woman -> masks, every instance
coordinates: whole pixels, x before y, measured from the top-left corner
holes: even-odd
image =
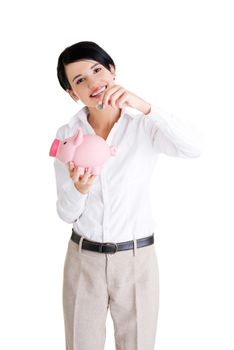
[[[154,246],[154,221],[151,214],[149,190],[150,179],[159,154],[163,153],[169,156],[187,158],[198,157],[202,153],[194,131],[177,118],[142,99],[115,82],[115,64],[111,57],[95,42],[83,41],[66,48],[59,56],[57,70],[60,85],[76,102],[81,101],[85,105],[69,122],[58,129],[56,137],[62,140],[73,135],[79,126],[87,134],[96,134],[104,138],[108,144],[116,146],[118,151],[117,155],[108,159],[105,163],[100,174],[96,176],[90,174],[90,168],[82,175],[72,162],[66,166],[56,158],[54,162],[58,198],[56,206],[59,217],[67,223],[73,224],[72,234],[69,240],[64,266],[63,293],[63,303],[66,343],[66,350],[103,350],[105,344],[107,311],[109,306],[114,325],[115,344],[117,350],[154,350],[159,304],[159,278],[157,258]],[[125,107],[132,107],[139,111],[138,115],[131,114]]]

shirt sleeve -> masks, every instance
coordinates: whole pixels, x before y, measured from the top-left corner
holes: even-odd
[[[73,223],[78,220],[84,210],[87,197],[88,193],[84,194],[80,192],[76,189],[73,181],[69,175],[69,171],[67,165],[62,162],[55,157],[54,164],[56,182],[57,198],[56,207],[58,215],[62,220],[68,223]],[[59,129],[55,138],[62,139],[59,131]]]
[[[151,105],[151,109],[149,113],[144,115],[145,120],[144,121],[145,130],[148,136],[150,137],[153,149],[157,153],[162,153],[172,157],[191,158],[199,157],[203,152],[204,139],[202,134],[193,126],[187,122],[184,122],[174,115],[163,110],[157,106]]]

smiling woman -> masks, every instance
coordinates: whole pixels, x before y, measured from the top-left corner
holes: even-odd
[[[112,58],[99,46],[96,43],[84,41],[73,45],[67,48],[60,54],[58,62],[57,71],[58,78],[61,86],[71,97],[75,101],[81,100],[88,108],[88,114],[87,118],[89,123],[98,135],[107,135],[120,117],[121,113],[123,107],[128,106],[136,108],[145,113],[149,113],[150,105],[139,97],[119,85],[115,85],[115,64]]]
[[[125,98],[126,90],[115,84],[115,64],[113,60],[100,46],[93,42],[85,41],[73,45],[65,49],[60,55],[58,60],[57,73],[60,84],[65,91],[70,95],[73,100],[77,102],[79,100],[87,106],[88,110],[88,114],[87,118],[90,124],[97,134],[101,135],[105,135],[110,131],[114,124],[120,117],[122,105],[124,104],[123,98]]]
[[[91,65],[90,69],[92,69],[98,65],[105,67],[108,71],[112,65],[115,70],[115,64],[112,58],[108,54],[107,52],[103,50],[100,46],[93,42],[88,41],[84,41],[75,44],[65,49],[60,55],[58,61],[57,71],[58,79],[60,84],[64,90],[71,89],[71,86],[67,78],[65,71],[65,66],[72,62],[76,62],[80,60],[89,60],[96,61],[96,63]],[[78,74],[71,80],[73,81],[77,78],[83,74]]]
[[[69,242],[64,266],[63,299],[66,342],[66,350],[104,350],[106,317],[109,306],[115,329],[115,340],[119,350],[154,350],[159,303],[159,277],[157,259],[154,246],[154,222],[151,209],[150,190],[151,177],[158,155],[162,153],[175,157],[192,158],[200,155],[200,149],[190,129],[176,117],[145,101],[120,85],[115,84],[115,64],[111,57],[96,43],[85,41],[68,47],[60,54],[57,69],[59,83],[74,101],[80,100],[86,105],[69,122],[58,129],[56,136],[57,142],[73,136],[78,128],[82,128],[85,134],[98,134],[110,145],[115,145],[118,151],[116,157],[107,162],[96,179],[88,170],[83,174],[79,174],[79,166],[70,161],[69,167],[55,159],[54,163],[58,198],[56,205],[59,217],[64,221],[73,225],[72,234]],[[140,111],[140,115],[134,116],[124,108],[129,106]],[[80,137],[74,147],[79,147],[83,141]],[[97,101],[103,108],[97,109]]]

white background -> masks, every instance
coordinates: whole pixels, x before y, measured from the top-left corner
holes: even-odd
[[[117,69],[117,83],[148,101],[192,124],[204,134],[206,143],[203,155],[196,159],[184,159],[162,156],[156,166],[151,191],[154,217],[157,223],[155,230],[155,244],[160,273],[160,305],[155,350],[234,349],[233,330],[234,319],[233,250],[233,200],[234,196],[233,179],[233,115],[234,79],[233,16],[232,1],[184,0],[165,0],[137,2],[83,1],[22,1],[6,1],[0,8],[1,42],[0,67],[1,85],[1,215],[0,274],[1,278],[0,317],[0,348],[6,350],[14,349],[37,350],[48,349],[65,350],[62,304],[62,276],[64,259],[72,227],[58,218],[55,207],[56,196],[53,160],[48,153],[58,127],[68,122],[79,108],[60,86],[56,74],[57,58],[65,47],[84,40],[95,41],[114,58]],[[106,345],[105,350],[114,350],[114,337],[112,320],[108,312]]]

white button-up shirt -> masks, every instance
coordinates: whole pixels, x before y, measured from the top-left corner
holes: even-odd
[[[202,152],[202,135],[190,125],[180,120],[172,114],[166,112],[151,104],[151,111],[146,115],[140,112],[136,115],[128,111],[126,107],[122,109],[120,117],[111,130],[106,140],[107,144],[117,146],[117,155],[111,157],[104,163],[100,174],[96,177],[87,194],[83,194],[76,189],[73,181],[69,175],[68,166],[55,158],[54,163],[57,192],[57,201],[56,206],[59,217],[66,222],[72,224],[75,231],[91,240],[101,242],[122,242],[145,237],[150,235],[154,232],[155,222],[152,215],[150,197],[150,186],[151,176],[160,153],[173,157],[192,158],[199,157]],[[75,115],[71,119],[68,124],[62,126],[57,130],[56,138],[62,140],[75,134],[78,127],[83,129],[84,134],[96,134],[87,120],[88,110],[86,105]]]

